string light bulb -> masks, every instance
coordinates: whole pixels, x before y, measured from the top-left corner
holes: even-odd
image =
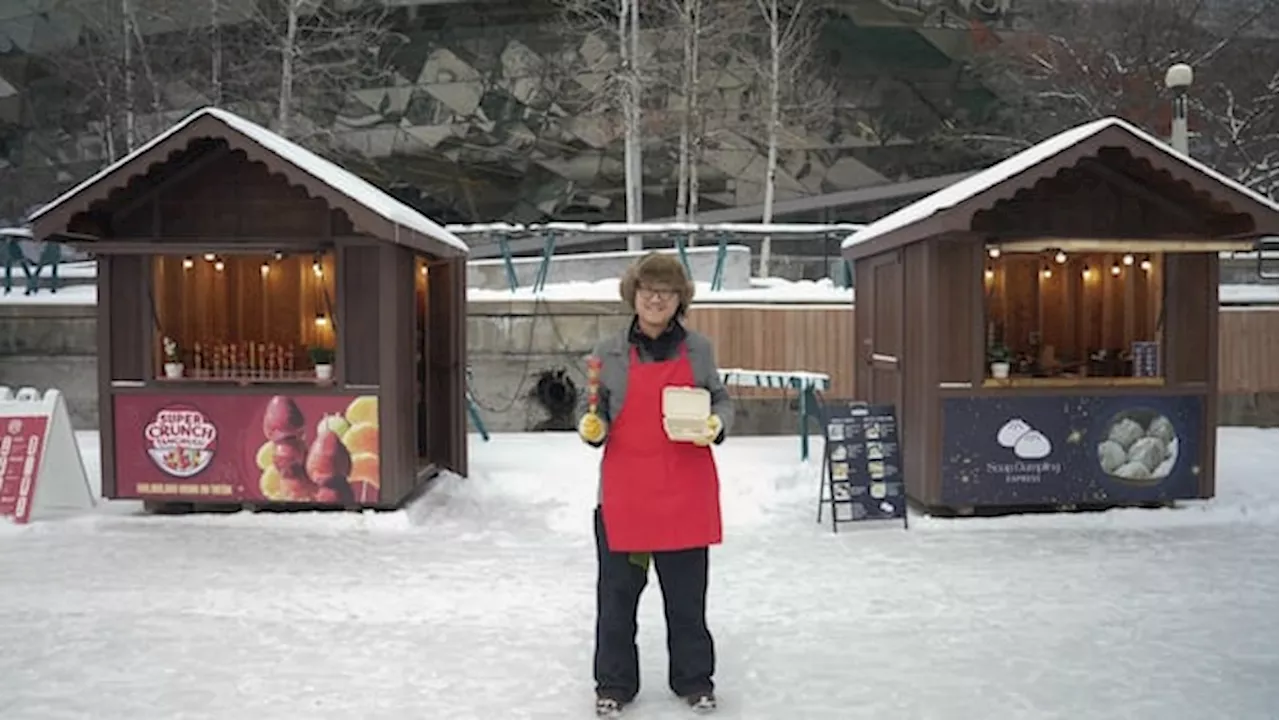
[[[203,256],[206,261],[210,262],[214,262],[216,259],[216,255],[213,253],[207,253]]]
[[[1061,264],[1065,264],[1068,258],[1065,252],[1060,250],[1055,254],[1055,259],[1056,263]]]
[[[322,327],[328,324],[328,318],[323,314],[317,314],[314,322],[317,327]]]
[[[278,261],[282,260],[284,256],[284,252],[276,250],[273,254],[274,259]]]
[[[315,261],[312,266],[313,272],[316,277],[323,277],[323,269],[321,264],[319,261]]]
[[[1122,259],[1123,264],[1126,266],[1133,266],[1135,259],[1132,254],[1125,254]]]
[[[1082,271],[1082,277],[1087,280],[1091,278],[1092,274],[1092,268],[1085,266]]]
[[[1119,276],[1121,273],[1121,269],[1120,264],[1114,263],[1111,267],[1110,271],[1113,276]]]
[[[263,262],[260,267],[260,272],[263,278],[268,276],[270,272],[270,266],[268,262]]]
[[[988,267],[984,272],[984,276],[986,280],[990,280],[994,278],[994,271]]]
[[[1050,279],[1052,276],[1052,272],[1051,268],[1046,264],[1042,270],[1041,274],[1044,279]]]
[[[1153,268],[1152,262],[1148,259],[1145,258],[1141,261],[1140,266],[1143,271],[1149,271]]]
[[[194,266],[194,260],[190,257],[185,257],[182,262],[182,266],[184,270],[191,270]]]
[[[420,272],[425,278],[428,274],[428,270],[429,270],[428,266],[424,264],[421,268]]]
[[[1000,257],[1001,253],[999,248],[994,246],[987,249],[988,254],[990,258],[995,259]]]
[[[214,267],[215,271],[219,272],[223,271],[225,267],[225,263],[219,259],[214,262]]]

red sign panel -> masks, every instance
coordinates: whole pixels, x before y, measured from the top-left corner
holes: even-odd
[[[0,419],[0,430],[4,431],[0,438],[0,517],[12,517],[18,524],[24,524],[29,520],[49,418],[45,416],[13,416]]]
[[[263,501],[324,504],[375,503],[380,489],[378,400],[376,396],[324,395],[125,394],[114,397],[116,498],[180,499],[190,501]]]

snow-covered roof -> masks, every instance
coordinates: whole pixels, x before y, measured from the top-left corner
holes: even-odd
[[[841,247],[846,249],[920,222],[939,212],[947,210],[996,186],[1111,128],[1119,128],[1161,153],[1232,190],[1278,212],[1280,208],[1275,202],[1172,148],[1169,144],[1118,118],[1108,117],[1069,129],[1042,142],[866,225],[846,238]]]
[[[211,118],[290,164],[392,224],[466,252],[468,248],[465,242],[446,229],[357,175],[299,145],[263,127],[229,111],[213,107],[205,107],[188,115],[170,128],[37,210],[29,217],[28,222],[34,221],[116,172],[140,156],[144,155],[202,119]]]

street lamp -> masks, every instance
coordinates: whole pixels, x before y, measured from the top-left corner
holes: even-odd
[[[1187,99],[1188,90],[1194,79],[1194,72],[1190,65],[1183,63],[1177,63],[1168,68],[1165,77],[1165,84],[1174,94],[1170,144],[1177,150],[1185,155],[1189,155],[1188,130],[1187,116],[1188,112]]]

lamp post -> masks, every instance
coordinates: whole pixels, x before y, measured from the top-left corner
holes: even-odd
[[[1165,77],[1165,86],[1174,93],[1170,143],[1177,150],[1185,155],[1189,155],[1188,129],[1188,112],[1187,97],[1189,88],[1193,81],[1194,75],[1192,67],[1184,63],[1177,63],[1168,68]]]

